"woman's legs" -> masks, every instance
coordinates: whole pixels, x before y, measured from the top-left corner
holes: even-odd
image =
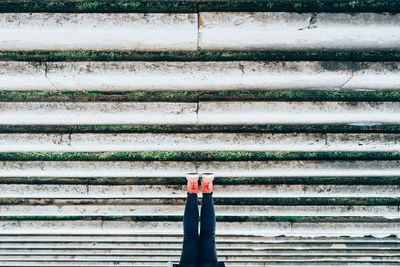
[[[218,262],[217,257],[215,237],[216,222],[215,211],[213,202],[212,189],[212,183],[213,177],[206,185],[206,178],[203,174],[202,187],[203,195],[201,211],[201,224],[200,228],[199,249],[199,263]]]
[[[183,223],[184,229],[184,233],[183,246],[180,260],[180,264],[197,263],[198,259],[198,231],[199,213],[197,199],[197,193],[196,186],[197,180],[193,179],[191,181],[188,177],[188,188],[187,197],[184,214]]]

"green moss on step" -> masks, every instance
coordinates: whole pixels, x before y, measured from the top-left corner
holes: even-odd
[[[0,94],[0,101],[5,102],[32,101],[31,102],[61,101],[88,102],[94,101],[109,102],[120,101],[118,102],[137,101],[143,101],[147,102],[154,101],[169,101],[182,102],[197,101],[200,92],[182,91],[144,91],[122,92],[112,92],[90,91],[83,91],[79,92],[65,91],[64,92],[58,91],[2,91]]]
[[[298,177],[295,176],[291,177],[216,177],[216,184],[223,185],[241,185],[245,184],[250,185],[272,185],[293,184],[316,185],[400,185],[400,177],[388,177],[384,176],[378,177]],[[137,177],[6,177],[1,179],[1,184],[73,184],[96,185],[166,185],[176,187],[176,190],[181,190],[181,187],[186,184],[186,180],[182,177],[153,177],[149,178]]]
[[[0,91],[0,102],[21,102],[25,101],[36,102],[61,101],[62,102],[92,102],[96,101],[107,102],[121,102],[138,101],[142,102],[161,101],[186,102],[209,101],[225,101],[229,100],[236,101],[256,100],[261,101],[364,101],[400,101],[400,91],[367,91],[335,90],[321,90],[314,89],[310,90],[231,90],[209,91],[130,91],[124,92],[78,91]]]
[[[239,185],[243,184],[256,185],[270,185],[293,184],[316,185],[382,185],[396,185],[400,184],[400,177],[388,177],[384,176],[368,177],[303,177],[294,175],[293,177],[275,177],[271,176],[263,177],[216,177],[216,184],[227,185]]]
[[[324,222],[373,222],[377,223],[388,222],[400,222],[400,219],[390,219],[382,217],[355,217],[349,216],[345,217],[315,216],[221,216],[217,215],[215,219],[219,222],[289,222],[293,223],[298,222],[319,223]],[[72,221],[76,220],[97,221],[139,221],[180,222],[183,220],[183,216],[170,215],[148,216],[115,216],[111,215],[109,216],[0,216],[0,220],[4,221],[9,220],[15,220],[19,221],[28,220],[41,220],[54,221],[63,220]]]
[[[13,51],[0,51],[0,60],[29,61],[36,61],[40,62],[49,61],[134,61],[138,60],[153,61],[158,61],[162,60],[171,61],[229,61],[235,60],[264,61],[279,60],[277,61],[307,60],[312,61],[316,60],[329,61],[396,61],[400,60],[400,50],[394,50],[387,51],[383,50],[366,50],[356,51],[330,50],[326,51],[311,50],[307,51],[187,51],[165,52],[120,51],[21,51],[17,52]]]
[[[159,161],[188,159],[189,160],[194,159],[194,153],[176,152],[162,152],[157,151],[153,152],[86,152],[43,152],[21,153],[4,153],[0,154],[0,160],[40,160],[59,161],[82,160],[94,160],[98,161],[121,160],[154,160]]]
[[[234,152],[210,152],[202,151],[198,152],[168,151],[151,151],[149,152],[26,152],[22,153],[10,152],[4,152],[0,153],[0,160],[5,161],[21,161],[35,160],[58,161],[118,161],[122,160],[137,161],[228,161],[253,161],[276,160],[400,160],[400,152]]]
[[[77,1],[73,0],[60,1],[48,0],[29,0],[25,1],[7,1],[0,3],[0,10],[3,12],[71,12],[75,13],[80,12],[196,12],[196,5],[193,1],[171,0],[173,1],[131,0],[94,0],[90,1],[80,0]]]
[[[322,198],[222,198],[214,197],[214,205],[236,205],[240,206],[247,205],[278,205],[276,206],[285,205],[316,205],[320,206],[339,205],[357,206],[361,205],[372,206],[388,205],[393,206],[400,206],[400,198],[389,198],[385,197],[373,198],[358,197],[348,198],[332,198],[328,197]],[[64,201],[67,204],[73,205],[78,204],[115,204],[113,199],[81,199],[77,200],[71,199],[72,200],[48,199],[28,199],[24,198],[4,199],[0,198],[0,205],[60,205],[60,201]],[[172,199],[145,199],[141,200],[135,199],[132,200],[128,199],[124,199],[118,203],[131,204],[154,204],[177,205],[184,205],[186,198],[184,197],[179,197]],[[199,204],[201,204],[202,199],[199,197]]]
[[[291,133],[295,132],[314,133],[400,133],[400,125],[374,125],[368,126],[346,125],[283,125],[279,124],[275,125],[131,125],[124,124],[120,125],[0,125],[0,133],[201,133],[222,132],[241,133],[239,132],[268,133]]]
[[[83,10],[87,11],[88,10],[95,10],[100,6],[100,2],[98,1],[85,1],[83,2],[77,2],[75,6],[79,11]]]
[[[383,0],[361,0],[357,1],[353,0],[295,0],[290,1],[280,0],[270,0],[266,1],[231,1],[223,4],[219,2],[216,4],[210,1],[200,4],[199,9],[203,11],[214,11],[223,9],[225,11],[277,11],[294,12],[292,11],[301,12],[350,12],[361,11],[365,12],[367,11],[371,12],[382,11],[391,11],[395,12],[399,7],[399,3],[395,1]]]
[[[219,11],[265,11],[269,12],[273,11],[298,12],[395,12],[399,10],[400,4],[398,1],[388,0],[306,0],[267,0],[245,1],[217,1],[207,0],[203,1],[183,0],[168,0],[164,1],[148,0],[92,0],[88,1],[80,0],[68,0],[64,1],[46,0],[27,0],[23,1],[1,1],[0,6],[1,12],[176,12]]]
[[[400,198],[384,198],[386,197],[378,198],[331,198],[327,197],[325,198],[250,198],[246,199],[234,198],[215,198],[213,202],[217,205],[322,205],[365,205],[369,206],[390,205],[400,205]]]

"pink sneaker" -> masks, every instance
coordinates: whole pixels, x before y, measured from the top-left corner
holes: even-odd
[[[187,173],[186,177],[187,181],[187,192],[189,193],[193,193],[197,194],[198,192],[198,186],[199,174],[197,173]]]
[[[202,193],[209,193],[213,192],[213,181],[215,177],[214,173],[204,173],[202,174],[201,185]]]

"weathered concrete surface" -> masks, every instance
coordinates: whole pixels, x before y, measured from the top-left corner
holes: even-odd
[[[291,62],[287,61],[271,62],[232,61],[222,62],[213,61],[209,62],[194,61],[190,62],[176,62],[160,61],[156,62],[133,61],[129,62],[52,62],[42,63],[20,62],[0,62],[0,90],[82,91],[86,90],[107,91],[130,91],[151,90],[167,91],[182,90],[186,91],[199,90],[277,90],[290,89],[294,90],[303,89],[352,90],[396,90],[400,88],[400,64],[396,62],[389,63],[335,62],[322,62],[318,61],[310,62],[303,61]]]
[[[10,221],[0,221],[0,233],[3,234],[73,234],[117,234],[123,232],[126,234],[161,234],[167,232],[170,234],[181,234],[182,230],[182,222],[148,222],[126,221],[102,221],[98,220],[84,221],[54,221],[34,220],[14,221]],[[387,236],[394,233],[400,234],[400,223],[302,223],[276,222],[219,222],[219,234],[230,235],[239,234],[244,231],[241,229],[247,229],[246,233],[254,235],[267,236],[277,236],[282,235],[312,237],[317,235],[332,236],[344,235],[351,236],[359,236],[370,235],[380,237]]]
[[[345,261],[339,259],[335,260],[331,259],[328,264],[327,260],[318,261],[312,260],[313,261],[308,260],[302,261],[296,260],[292,262],[285,261],[277,264],[278,260],[271,264],[268,263],[268,266],[275,267],[289,267],[298,266],[300,261],[302,265],[306,264],[318,267],[335,267],[343,263]],[[100,266],[98,262],[86,262],[78,261],[80,262],[62,261],[59,260],[55,261],[49,261],[45,262],[41,261],[30,261],[30,264],[34,264],[39,267],[42,266],[48,266],[48,264],[52,264],[61,267],[84,266],[91,266],[102,267],[115,266],[115,261],[109,262],[102,262]],[[165,267],[165,263],[169,261],[165,259],[152,259],[152,260],[144,262],[143,261],[139,262],[119,262],[118,265],[121,266],[148,267]],[[248,266],[252,267],[265,266],[265,262],[243,262],[239,261],[228,262],[231,267],[235,267]],[[382,261],[376,260],[369,261],[365,263],[366,258],[362,258],[364,259],[363,263],[354,263],[348,266],[363,267],[366,263],[370,266],[381,266]],[[27,266],[25,261],[12,261],[13,266]],[[396,267],[399,265],[397,263],[393,263],[387,262],[384,266],[391,267]],[[8,266],[11,264],[9,262],[0,263],[0,266]],[[175,262],[179,262],[179,257],[174,258],[168,258],[174,260]]]
[[[141,102],[0,102],[0,124],[14,125],[61,124],[65,125],[78,124],[144,124],[195,124],[197,120],[197,116],[196,112],[197,104],[193,103]]]
[[[144,133],[96,134],[81,134],[77,133],[67,134],[43,134],[18,133],[14,134],[0,134],[0,152],[125,152],[162,151],[240,151],[313,152],[338,152],[343,151],[378,152],[400,152],[400,134],[363,133],[361,134],[309,133],[209,133],[159,133]]]
[[[100,205],[94,205],[81,204],[77,205],[0,205],[0,216],[101,216],[182,216],[184,212],[184,205]],[[252,216],[256,217],[273,216],[314,216],[343,217],[347,216],[362,217],[369,217],[400,218],[399,206],[300,206],[271,206],[267,205],[259,206],[245,205],[247,206],[225,205],[215,205],[216,216]]]
[[[217,175],[214,195],[218,220],[216,240],[220,258],[231,266],[371,266],[376,265],[395,266],[399,264],[400,206],[400,139],[398,133],[400,106],[399,100],[400,76],[399,14],[287,13],[199,13],[190,14],[72,14],[26,13],[0,14],[0,92],[0,126],[7,134],[0,134],[0,266],[165,266],[168,260],[178,260],[182,239],[182,216],[186,194],[184,173],[214,171]],[[78,3],[85,10],[97,10],[104,2]],[[310,4],[303,1],[289,4],[299,10]],[[283,156],[286,152],[298,152],[294,158]],[[273,159],[248,155],[278,155]],[[127,8],[135,9],[138,3],[129,1]],[[350,1],[345,5],[375,4]],[[278,134],[269,133],[271,125]]]
[[[117,261],[128,262],[136,261],[145,262],[152,262],[159,261],[157,262],[167,261],[173,258],[175,261],[180,259],[179,255],[171,256],[173,255],[165,255],[155,255],[151,256],[141,255],[137,255],[127,256],[123,255],[117,256],[113,255],[105,256],[92,255],[88,256],[76,255],[60,256],[56,255],[42,256],[19,256],[13,257],[17,260],[43,260],[52,261],[63,260],[67,261],[71,260],[82,261],[89,261],[106,262],[113,263]],[[318,255],[303,256],[291,255],[286,256],[287,257],[291,256],[291,261],[297,261],[313,262],[321,256],[325,254],[322,253]],[[276,262],[276,259],[280,256],[276,255],[259,256],[257,252],[252,257],[252,261]],[[242,259],[242,257],[238,255],[233,255],[229,256],[225,255],[220,255],[221,259],[228,264],[232,261],[236,262],[240,262]],[[363,261],[367,260],[376,261],[374,255],[354,255],[355,261]],[[341,260],[344,255],[325,255],[325,260],[330,261]],[[398,257],[389,255],[387,259],[395,262],[400,258]],[[280,257],[285,257],[285,256],[281,255]],[[1,255],[0,259],[2,259]]]
[[[200,12],[199,23],[197,14],[163,14],[115,13],[111,14],[93,13],[76,14],[70,13],[3,13],[0,17],[0,49],[12,51],[53,50],[71,50],[122,51],[126,50],[157,51],[192,50],[200,49],[213,50],[325,50],[329,49],[360,50],[366,49],[385,50],[391,50],[400,49],[398,41],[400,37],[400,16],[396,14],[390,14],[358,13],[354,14],[334,13],[283,13],[279,12],[271,13],[206,13]]]
[[[198,113],[198,124],[242,124],[246,125],[253,124],[336,124],[364,125],[399,124],[400,103],[394,102],[293,102],[285,102],[281,101],[269,102],[252,102],[200,102]]]
[[[116,13],[112,14],[90,13],[83,14],[63,13],[1,13],[0,18],[0,50],[17,51],[44,50],[93,50],[122,51],[126,50],[147,51],[162,51],[191,50],[197,49],[197,14],[162,14]]]
[[[366,240],[362,237],[339,236],[327,237],[317,237],[277,236],[261,236],[241,234],[233,235],[223,235],[216,232],[217,243],[231,246],[237,244],[245,243],[266,244],[273,247],[275,246],[280,247],[292,246],[301,243],[310,246],[319,245],[326,246],[330,246],[334,249],[340,249],[340,246],[345,245],[351,247],[356,247],[362,245],[368,247],[369,245],[374,246],[380,246],[385,249],[400,243],[398,239],[390,237],[380,238],[373,238]],[[78,235],[74,234],[64,235],[60,234],[38,235],[33,234],[21,235],[12,235],[6,234],[2,235],[2,241],[9,246],[11,242],[15,246],[23,245],[25,241],[29,244],[36,240],[44,241],[44,245],[49,242],[54,242],[55,246],[59,242],[71,245],[82,244],[80,245],[97,243],[96,245],[115,243],[122,243],[131,244],[139,242],[164,244],[170,242],[174,244],[179,243],[183,233],[155,233],[153,234],[144,234],[132,235],[126,234],[112,235],[102,234],[94,235],[90,234],[86,235]],[[332,246],[329,244],[336,243],[341,243]],[[17,241],[15,244],[13,241]],[[139,243],[138,245],[144,245]]]
[[[208,102],[200,101],[199,103],[165,102],[0,102],[0,125],[76,125],[139,124],[170,125],[194,124],[199,125],[244,125],[267,124],[299,124],[303,125],[314,124],[345,124],[361,126],[365,125],[400,124],[400,102],[303,102],[265,101],[261,102],[253,101]]]
[[[308,259],[304,260],[296,258],[293,262],[285,260],[283,263],[276,263],[280,261],[274,261],[273,264],[268,264],[268,266],[277,267],[298,266],[299,262],[303,265],[309,265],[321,267],[323,266],[332,267],[343,264],[344,260],[333,257],[327,257],[327,259],[316,262],[315,259]],[[48,266],[48,264],[56,265],[61,267],[82,266],[93,266],[102,267],[115,266],[115,261],[107,262],[102,262],[100,266],[98,262],[88,261],[87,262],[79,261],[72,262],[69,260],[58,260],[54,261],[50,260],[45,262],[41,261],[30,260],[29,262],[38,266]],[[141,260],[140,262],[134,261],[127,261],[118,263],[119,266],[152,267],[165,267],[169,258],[179,263],[179,257],[168,257],[168,259],[164,258],[153,258],[145,261]],[[382,260],[373,260],[372,257],[359,257],[354,260],[354,264],[348,265],[359,267],[368,264],[368,266],[382,266]],[[250,266],[265,266],[265,261],[257,262],[247,262],[243,263],[239,260],[235,261],[229,261],[225,260],[231,267]],[[15,266],[27,266],[25,261],[18,260],[16,261],[10,261]],[[393,267],[394,266],[398,266],[397,263],[392,263],[388,262],[385,266]],[[10,262],[7,261],[1,266],[10,266]],[[355,262],[364,262],[358,264]]]
[[[3,198],[57,198],[72,199],[76,198],[89,199],[110,199],[114,198],[129,199],[144,199],[163,198],[168,199],[185,198],[187,194],[184,186],[178,185],[171,186],[167,185],[75,185],[64,184],[62,185],[53,184],[0,184],[0,192]],[[396,185],[294,185],[241,185],[240,187],[233,185],[215,185],[215,192],[213,193],[216,198],[241,198],[245,199],[258,198],[326,198],[330,197],[335,198],[377,198],[381,197],[393,198],[398,197],[400,190],[400,186]]]
[[[103,249],[96,249],[88,255],[86,250],[76,250],[72,251],[67,249],[59,249],[55,250],[47,249],[3,249],[0,255],[0,259],[7,255],[15,259],[32,257],[38,259],[45,259],[52,255],[67,259],[74,253],[79,259],[83,256],[89,256],[88,259],[94,260],[95,258],[106,257],[111,261],[107,256],[113,256],[111,258],[120,256],[125,261],[130,259],[134,256],[148,256],[148,258],[154,258],[151,256],[171,256],[178,257],[180,256],[181,248],[159,249],[161,250],[147,249],[138,249],[134,250],[126,249],[115,249],[111,250]],[[300,251],[269,251],[260,249],[251,252],[255,259],[263,259],[270,260],[270,256],[304,257],[304,252]],[[395,250],[387,251],[360,250],[352,252],[354,257],[377,257],[381,256],[394,257],[398,257],[399,253]],[[228,250],[220,249],[218,255],[230,259],[227,261],[240,260],[240,257],[245,257],[250,251],[245,249],[239,250]],[[308,255],[318,257],[324,256],[338,257],[346,255],[346,253],[342,251],[327,251],[309,250]]]
[[[113,0],[103,1],[69,0],[58,1],[14,0],[0,3],[1,10],[8,12],[69,12],[73,13],[88,12],[105,12],[109,13],[128,12],[153,12],[162,13],[175,12],[173,13],[206,11],[221,12],[254,11],[261,12],[314,12],[318,11],[325,12],[392,12],[399,9],[400,5],[397,1],[387,0],[361,0],[357,1],[347,0],[320,0],[316,2],[312,0],[293,0],[289,2],[282,0],[272,0],[266,1],[262,0],[248,1],[225,1],[203,0],[199,1],[187,0],[165,0],[161,1],[131,0]]]
[[[374,49],[378,50],[393,49],[400,49],[400,14],[392,14],[358,13],[354,14],[332,13],[283,13],[279,12],[269,13],[229,13],[225,12],[205,13],[201,12],[199,19],[200,26],[199,31],[199,45],[201,49],[210,50],[277,50],[281,51],[322,50],[357,50]]]
[[[188,172],[213,172],[218,173],[218,177],[319,177],[323,176],[328,177],[379,177],[400,176],[400,169],[399,160],[383,161],[385,160],[364,161],[360,160],[356,161],[352,160],[321,161],[317,160],[293,160],[289,161],[281,160],[276,160],[272,161],[201,161],[197,162],[175,161],[0,161],[0,177],[94,177],[146,177],[150,178],[163,177],[175,177],[184,180],[183,175]]]
[[[276,251],[283,251],[287,253],[302,250],[310,251],[315,250],[323,252],[343,253],[344,249],[363,252],[368,251],[372,253],[394,253],[398,245],[394,239],[376,238],[371,239],[366,242],[362,242],[362,239],[349,237],[340,239],[330,238],[308,238],[298,239],[291,237],[286,237],[286,240],[280,240],[275,237],[271,237],[248,236],[246,241],[244,237],[233,239],[227,239],[222,236],[217,236],[216,244],[218,250],[241,250],[248,253],[250,250],[259,251],[268,251],[272,253]],[[181,249],[180,238],[182,237],[177,235],[163,236],[134,236],[123,235],[115,236],[105,236],[112,241],[107,241],[107,238],[97,235],[86,235],[86,241],[78,241],[85,238],[85,236],[68,236],[77,239],[71,242],[63,241],[64,236],[36,236],[38,243],[29,241],[28,238],[33,236],[26,236],[23,242],[19,242],[21,236],[16,236],[13,242],[9,242],[10,236],[2,235],[5,240],[0,245],[0,249],[41,249],[45,250],[52,249],[56,250],[63,249],[86,249],[131,250],[142,250],[151,247],[152,250],[173,249]],[[49,241],[49,237],[52,238],[53,243]],[[268,240],[271,238],[275,238],[276,240]],[[136,241],[125,241],[131,239]],[[334,243],[339,241],[339,245]],[[155,239],[159,237],[158,241]]]

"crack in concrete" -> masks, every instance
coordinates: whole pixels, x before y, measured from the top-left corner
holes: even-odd
[[[59,90],[55,84],[49,79],[48,74],[48,67],[47,63],[44,63],[45,69],[45,77],[53,88],[56,90]]]
[[[238,63],[239,69],[240,69],[242,73],[242,77],[245,73],[244,70],[244,65],[240,63]]]
[[[197,160],[197,155],[196,157],[195,155],[196,159],[193,163],[195,168],[195,172],[198,173],[199,169],[199,164]]]
[[[200,101],[200,97],[201,96],[197,95],[196,108],[196,112],[195,110],[196,114],[196,125],[200,124],[199,123],[199,117]]]
[[[350,76],[348,80],[343,83],[339,88],[339,90],[343,89],[343,87],[347,84],[353,79],[354,75],[354,71],[352,71]]]
[[[68,134],[68,140],[67,144],[68,146],[72,146],[72,133],[71,130]]]
[[[318,13],[313,13],[309,21],[309,25],[305,27],[301,28],[297,29],[299,30],[310,29],[312,29],[319,27],[316,25],[318,21],[317,14]]]
[[[200,37],[200,32],[201,22],[200,11],[198,8],[197,13],[197,38],[196,42],[197,42],[196,50],[199,51],[200,49],[200,45],[199,41]]]

